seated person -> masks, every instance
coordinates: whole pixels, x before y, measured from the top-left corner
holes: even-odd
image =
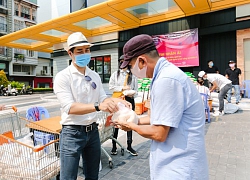
[[[202,93],[208,95],[208,98],[210,98],[210,89],[209,91],[208,87],[204,86],[204,82],[203,78],[199,77],[198,78],[197,80],[198,84],[196,87],[198,89],[199,93]]]

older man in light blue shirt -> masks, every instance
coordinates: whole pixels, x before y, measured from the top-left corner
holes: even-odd
[[[151,115],[150,119],[140,119],[138,125],[133,123],[118,120],[114,121],[125,130],[133,130],[144,137],[152,139],[150,155],[150,172],[152,180],[208,180],[208,168],[205,148],[204,135],[205,114],[203,104],[199,93],[196,88],[186,75],[178,68],[164,58],[160,58],[151,37],[147,35],[140,35],[134,37],[126,43],[123,50],[125,57],[122,67],[126,66],[130,64],[132,73],[139,78],[148,77],[152,77],[151,92]]]

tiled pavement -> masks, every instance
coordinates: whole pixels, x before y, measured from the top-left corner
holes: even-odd
[[[211,123],[206,123],[206,137],[205,135],[207,155],[209,166],[209,172],[210,180],[249,180],[250,178],[250,111],[240,111],[234,114],[228,114],[212,119]],[[122,156],[119,150],[117,155],[112,157],[114,166],[111,170],[108,165],[108,160],[106,156],[102,155],[102,171],[100,171],[99,178],[101,180],[145,180],[150,179],[149,166],[149,156],[150,140],[141,137],[135,133],[133,135],[133,143],[134,147],[140,155],[136,157],[129,155],[126,151],[124,156]],[[119,136],[118,140],[123,144],[126,145],[126,133],[119,131]],[[103,146],[109,153],[111,148],[111,140],[104,143]],[[79,179],[84,179],[80,169]]]

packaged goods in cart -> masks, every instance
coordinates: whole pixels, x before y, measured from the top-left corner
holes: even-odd
[[[112,121],[116,120],[120,120],[130,122],[134,122],[132,123],[138,124],[138,117],[136,113],[132,110],[128,108],[123,104],[119,102],[118,104],[119,110],[120,111],[116,111],[118,112],[114,113],[112,117]]]

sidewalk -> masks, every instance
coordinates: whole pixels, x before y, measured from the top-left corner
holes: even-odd
[[[207,123],[205,128],[206,136],[205,135],[207,155],[209,166],[209,170],[210,180],[245,180],[249,179],[250,175],[250,111],[240,111],[234,114],[227,114],[220,117],[212,118],[211,123]],[[122,157],[119,148],[118,155],[112,156],[114,165],[113,169],[109,169],[107,157],[102,154],[102,171],[100,171],[99,178],[101,180],[149,180],[150,178],[149,162],[150,140],[141,137],[137,133],[133,132],[133,147],[137,150],[139,155],[135,157],[126,152]],[[126,145],[126,133],[120,130],[118,140],[124,145]],[[111,140],[109,140],[102,145],[109,153],[111,149]],[[79,168],[79,179],[83,179],[82,169]]]

